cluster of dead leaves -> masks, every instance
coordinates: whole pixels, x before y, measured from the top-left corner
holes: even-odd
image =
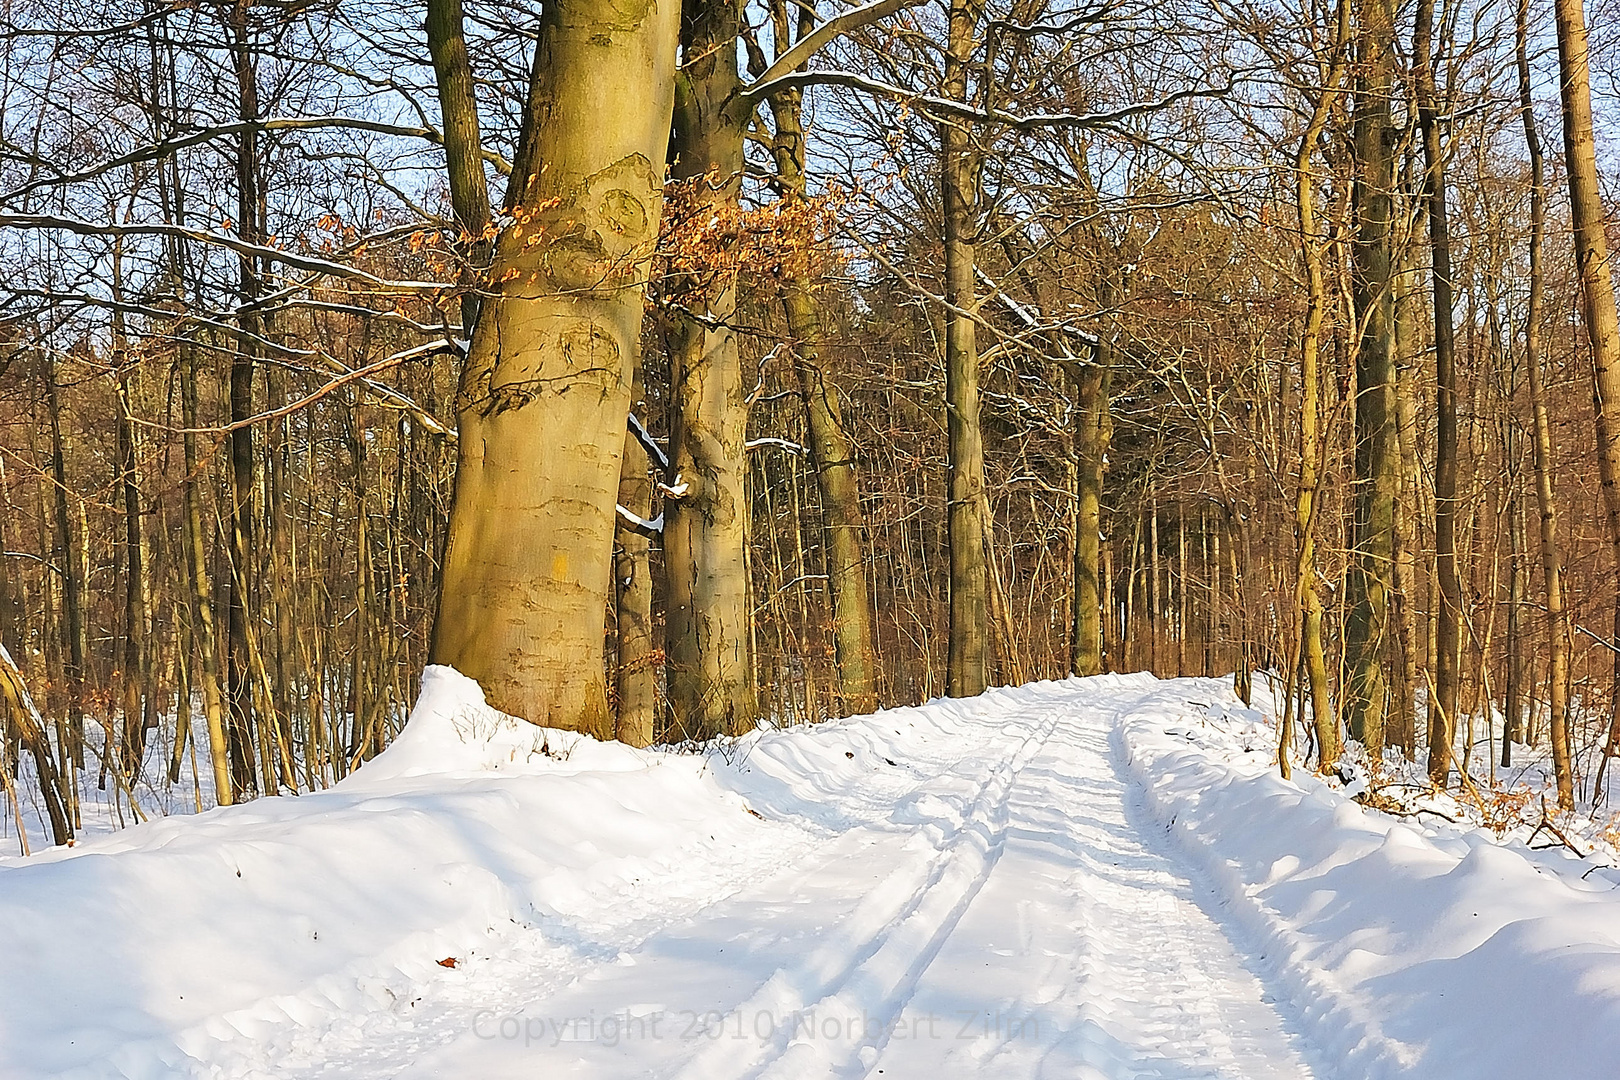
[[[782,199],[753,207],[713,198],[714,187],[708,177],[668,183],[658,251],[664,274],[702,281],[735,275],[747,280],[778,279],[791,275],[807,281],[817,280],[835,268],[838,257],[826,241],[834,230],[837,198],[831,195]]]

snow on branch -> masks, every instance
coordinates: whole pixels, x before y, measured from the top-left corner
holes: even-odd
[[[752,450],[769,447],[776,447],[798,455],[805,455],[809,452],[801,445],[785,439],[773,437],[762,437],[745,442],[745,449]]]
[[[778,56],[756,81],[743,91],[743,96],[749,101],[757,101],[769,95],[776,80],[804,66],[814,54],[837,37],[860,28],[902,9],[917,4],[921,0],[869,0],[869,2],[830,18]]]
[[[653,437],[639,418],[632,412],[627,415],[627,427],[655,463],[660,474],[667,474],[671,467],[671,462],[666,451]]]
[[[1223,97],[1237,85],[1234,77],[1221,86],[1207,86],[1174,92],[1154,101],[1135,103],[1117,109],[1094,113],[1044,113],[1021,115],[998,109],[982,109],[933,94],[920,93],[849,71],[827,69],[790,72],[767,82],[763,79],[749,89],[749,97],[756,99],[781,90],[819,85],[834,85],[862,91],[913,106],[936,117],[996,124],[1020,130],[1060,127],[1065,128],[1109,128],[1125,120],[1158,111],[1190,99]]]
[[[620,504],[616,504],[616,511],[620,525],[631,531],[652,539],[662,534],[664,524],[664,517],[662,513],[650,520],[642,517]]]
[[[975,267],[976,274],[982,284],[993,293],[1027,329],[1037,332],[1055,332],[1058,336],[1058,342],[1064,353],[1064,360],[1076,359],[1063,338],[1071,337],[1080,340],[1090,347],[1099,345],[1099,337],[1063,323],[1042,323],[1032,311],[1001,288],[979,267]]]

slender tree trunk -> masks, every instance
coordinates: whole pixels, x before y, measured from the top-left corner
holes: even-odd
[[[865,545],[865,520],[860,504],[854,445],[848,434],[831,368],[822,345],[821,314],[812,279],[808,249],[815,236],[800,238],[805,250],[795,252],[786,265],[781,298],[794,345],[793,360],[804,410],[820,503],[833,622],[833,640],[841,699],[846,713],[865,714],[877,708],[875,660]],[[789,202],[805,198],[806,143],[802,123],[801,92],[795,89],[771,96],[774,123],[773,154],[781,197]],[[806,33],[809,7],[800,10],[800,38]],[[785,26],[785,11],[778,23]]]
[[[1101,541],[1101,564],[1100,569],[1103,648],[1103,670],[1109,672],[1123,671],[1123,638],[1120,615],[1115,589],[1114,545],[1110,522],[1110,531]]]
[[[1442,788],[1447,782],[1452,759],[1452,741],[1457,715],[1461,657],[1461,583],[1458,571],[1456,533],[1458,447],[1454,332],[1448,208],[1435,75],[1436,62],[1433,41],[1434,0],[1419,0],[1413,42],[1417,110],[1423,145],[1425,169],[1424,191],[1430,235],[1437,398],[1434,471],[1436,562],[1440,602],[1434,699],[1430,702],[1428,774]]]
[[[1417,408],[1414,368],[1421,356],[1423,335],[1418,325],[1424,314],[1421,273],[1413,255],[1416,244],[1405,244],[1398,277],[1396,304],[1396,373],[1395,377],[1397,469],[1397,495],[1394,518],[1395,544],[1393,611],[1399,661],[1391,682],[1391,711],[1386,727],[1386,742],[1402,749],[1409,760],[1416,756],[1416,689],[1419,684],[1419,643],[1417,629],[1418,562],[1422,485],[1416,457]]]
[[[1351,735],[1361,741],[1372,761],[1382,761],[1387,692],[1385,668],[1393,540],[1394,469],[1393,392],[1394,311],[1391,283],[1395,129],[1391,120],[1391,93],[1394,80],[1394,14],[1389,0],[1359,0],[1361,73],[1354,111],[1354,146],[1356,165],[1355,309],[1363,330],[1356,366],[1356,419],[1354,551],[1347,587],[1348,612],[1345,647],[1349,680],[1346,704]]]
[[[624,16],[580,0],[555,0],[541,9],[533,93],[512,182],[514,219],[497,240],[488,309],[478,321],[458,394],[458,466],[431,657],[479,681],[494,708],[541,723],[612,737],[604,663],[604,615],[611,591],[614,511],[635,352],[639,341],[646,270],[658,228],[675,72],[679,11],[675,0],[659,0]]]
[[[1532,443],[1547,633],[1548,667],[1547,700],[1555,750],[1554,762],[1564,773],[1555,779],[1561,798],[1574,799],[1567,755],[1559,755],[1555,749],[1566,744],[1569,636],[1562,582],[1563,559],[1557,532],[1557,508],[1551,461],[1552,439],[1540,353],[1541,309],[1544,291],[1543,242],[1545,233],[1546,187],[1543,154],[1534,114],[1528,48],[1528,0],[1520,0],[1516,7],[1516,52],[1521,112],[1531,170],[1531,231],[1529,253],[1530,273],[1524,348],[1527,381],[1532,411]],[[1502,766],[1510,766],[1512,739],[1503,736]]]
[[[1127,668],[1141,669],[1140,644],[1141,638],[1138,614],[1138,579],[1140,575],[1141,559],[1142,520],[1139,507],[1133,521],[1133,534],[1129,551],[1124,605],[1123,609],[1124,645],[1127,655]]]
[[[1161,659],[1161,623],[1166,606],[1161,571],[1159,523],[1157,492],[1155,487],[1150,496],[1150,519],[1148,532],[1150,585],[1146,595],[1150,625],[1151,669],[1156,676],[1162,674]]]
[[[947,488],[947,523],[950,560],[949,593],[948,694],[958,697],[979,695],[987,686],[988,582],[984,543],[984,467],[978,384],[979,368],[974,315],[977,311],[975,265],[978,224],[978,188],[982,162],[960,120],[940,123],[942,146],[941,173],[945,267],[945,370],[949,473]],[[942,92],[953,101],[969,101],[969,71],[980,10],[975,0],[951,0]]]
[[[1616,566],[1620,568],[1620,321],[1617,316],[1605,231],[1605,215],[1597,173],[1591,104],[1588,45],[1582,0],[1556,0],[1555,7],[1560,64],[1565,153],[1577,263],[1581,284],[1585,327],[1591,348],[1599,462],[1607,518]],[[1555,729],[1551,735],[1560,807],[1571,808],[1574,800],[1572,776],[1567,763],[1559,769],[1559,757],[1568,754],[1568,739]],[[1612,719],[1604,757],[1611,756],[1620,737],[1620,714],[1618,710]],[[1616,592],[1614,637],[1620,640],[1620,594]],[[1620,687],[1620,653],[1615,654],[1616,685]]]
[[[1104,607],[1100,590],[1101,506],[1106,458],[1112,432],[1109,408],[1113,345],[1105,333],[1098,335],[1091,363],[1080,367],[1076,374],[1077,399],[1076,418],[1076,475],[1077,512],[1075,517],[1074,576],[1070,670],[1074,675],[1087,676],[1102,673],[1104,662]]]
[[[737,299],[737,250],[745,132],[751,112],[741,96],[736,48],[741,25],[740,0],[687,0],[680,41],[686,61],[677,90],[672,148],[672,177],[691,186],[695,214],[716,222],[720,240],[711,265],[694,268],[681,285],[672,352],[672,463],[684,495],[665,503],[666,638],[669,698],[676,732],[689,739],[740,733],[752,727],[757,712],[746,552],[746,463],[747,387],[734,325]]]
[[[1323,607],[1317,585],[1315,530],[1322,461],[1320,342],[1328,304],[1315,210],[1315,184],[1311,164],[1316,144],[1326,126],[1342,75],[1349,23],[1348,0],[1341,0],[1338,11],[1336,53],[1296,157],[1296,198],[1302,260],[1306,270],[1307,306],[1301,344],[1300,471],[1295,500],[1296,573],[1295,581],[1300,661],[1307,682],[1321,769],[1331,766],[1340,756],[1338,720],[1330,701],[1322,635]]]
[[[115,312],[112,317],[114,366],[117,373],[119,410],[117,424],[118,478],[123,505],[125,578],[124,603],[125,630],[121,666],[123,729],[118,765],[132,778],[139,770],[144,754],[146,727],[145,695],[148,691],[147,629],[148,611],[147,559],[142,530],[140,496],[137,480],[137,451],[132,394],[134,359],[130,352],[123,313]],[[122,301],[122,245],[115,245],[112,257],[114,300]]]
[[[1186,637],[1188,620],[1187,595],[1187,556],[1185,518],[1185,502],[1181,499],[1177,499],[1176,556],[1176,593],[1175,624],[1177,677],[1186,676]]]
[[[653,742],[656,704],[656,655],[653,638],[653,597],[649,538],[632,528],[620,528],[615,559],[615,585],[617,648],[617,665],[615,670],[616,738],[630,745],[644,748]],[[635,436],[627,434],[617,496],[618,504],[644,520],[650,515],[653,491],[646,451]],[[638,358],[632,386],[632,407],[640,407],[642,377]]]
[[[83,537],[75,535],[70,507],[66,462],[71,449],[71,441],[63,423],[63,408],[56,361],[47,356],[45,373],[52,442],[51,462],[58,551],[57,565],[61,568],[66,663],[68,746],[64,748],[70,783],[75,769],[84,769],[83,735],[86,655],[88,647],[83,601],[85,579],[77,552]]]
[[[812,294],[795,279],[788,280],[784,301],[790,330],[795,340],[795,365],[809,433],[812,464],[815,469],[822,515],[833,620],[833,640],[841,696],[846,713],[865,714],[877,708],[875,659],[865,551],[865,519],[860,505],[854,446],[847,433],[840,404],[819,344],[819,317]]]
[[[490,220],[490,201],[483,163],[480,125],[474,79],[465,42],[462,0],[426,0],[425,30],[436,78],[452,208],[463,234],[468,261],[461,277],[465,290],[461,299],[463,334],[470,339],[481,302],[477,290],[490,248],[485,236]]]
[[[257,257],[244,252],[238,257],[240,314],[229,379],[229,414],[234,427],[229,436],[231,475],[229,517],[231,567],[227,683],[231,708],[233,769],[236,791],[253,790],[256,783],[252,749],[254,722],[252,673],[247,640],[256,547],[254,506],[255,466],[253,427],[245,422],[252,416],[256,362],[262,328],[256,309],[260,288],[260,269]],[[236,230],[247,243],[258,243],[260,206],[257,132],[250,128],[239,133],[235,164],[238,200]],[[239,119],[257,121],[259,111],[256,67],[248,27],[248,0],[236,0],[230,12],[231,53],[237,82]]]
[[[1516,489],[1512,494],[1507,510],[1509,518],[1508,527],[1510,548],[1507,611],[1504,645],[1506,665],[1506,675],[1504,695],[1504,747],[1516,734],[1523,708],[1525,664],[1523,634],[1525,527],[1519,493]]]

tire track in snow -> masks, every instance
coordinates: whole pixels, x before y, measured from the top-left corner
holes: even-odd
[[[696,861],[667,876],[647,880],[579,925],[551,917],[508,927],[465,972],[438,973],[434,994],[415,983],[380,989],[393,1003],[351,1016],[340,1011],[307,1023],[281,1021],[221,1040],[209,1057],[223,1066],[221,1075],[242,1077],[343,1076],[396,1079],[416,1061],[433,1060],[447,1047],[453,1059],[485,1017],[553,1020],[574,1010],[554,1007],[572,988],[631,983],[619,1005],[638,1000],[645,970],[634,958],[682,935],[682,928],[711,926],[733,897],[770,880],[801,878],[820,863],[842,861],[850,824],[887,822],[898,802],[925,803],[928,791],[947,796],[967,782],[965,761],[983,763],[986,746],[995,745],[1003,710],[994,693],[987,699],[947,703],[924,720],[907,708],[885,713],[877,728],[921,726],[922,751],[899,767],[867,774],[858,787],[845,788],[817,770],[813,757],[796,757],[789,778],[796,791],[741,790],[751,803],[769,811],[777,801],[774,845],[760,850],[704,848]],[[879,756],[888,746],[864,726],[841,732],[829,726],[764,735],[769,739],[803,740],[829,737],[837,742],[835,756]],[[904,876],[926,868],[916,860],[897,860],[894,888],[905,888]],[[486,1075],[478,1069],[427,1067],[426,1075]],[[525,1037],[518,1075],[531,1075],[536,1062]],[[514,1049],[499,1042],[478,1049]],[[836,807],[837,813],[824,820],[821,811]],[[756,770],[752,782],[766,782]],[[941,832],[955,823],[940,821]]]
[[[818,841],[786,869],[655,933],[631,951],[539,996],[505,987],[513,1036],[495,1037],[493,1024],[420,1057],[410,1070],[343,1074],[400,1077],[664,1078],[668,1080],[821,1080],[825,1078],[1060,1077],[1084,1080],[1303,1080],[1328,1075],[1211,915],[1215,898],[1191,878],[1133,807],[1138,793],[1123,780],[1108,741],[1117,721],[1163,684],[1138,677],[1104,678],[994,692],[979,699],[934,703],[905,721],[897,712],[794,732],[738,788],[780,821],[797,821]],[[908,756],[905,762],[835,777],[843,760],[865,752]],[[917,724],[907,755],[889,749],[908,720]],[[595,1022],[608,1015],[625,1018],[610,1037]],[[692,867],[695,878],[717,873],[717,867]]]
[[[1069,700],[1053,738],[1023,773],[1008,805],[1015,822],[995,872],[921,981],[910,1005],[865,1076],[973,1075],[1078,1077],[1084,1080],[1148,1077],[1178,1080],[1300,1080],[1316,1075],[1306,1062],[1312,1055],[1223,931],[1199,903],[1200,889],[1133,821],[1130,805],[1135,794],[1122,779],[1111,750],[1109,734],[1131,704],[1098,710],[1075,684],[1073,689],[1054,687],[1047,694]],[[925,1022],[942,1016],[953,1022],[920,1038]]]
[[[917,981],[991,873],[1004,848],[1008,824],[1008,798],[1019,774],[1044,746],[1056,723],[1050,714],[1032,722],[1016,746],[979,781],[977,791],[958,821],[948,822],[949,813],[929,817],[924,807],[938,800],[925,786],[908,804],[921,810],[915,824],[941,833],[935,852],[926,862],[899,867],[863,898],[853,913],[800,964],[780,970],[732,1013],[743,1016],[768,1016],[782,1020],[770,1040],[709,1043],[674,1075],[680,1080],[715,1080],[722,1077],[779,1080],[794,1077],[822,1077],[847,1072],[874,1057],[880,1032],[905,1003]],[[836,1036],[830,1038],[812,1022],[818,1015],[839,1018]],[[849,1017],[861,1017],[859,1029],[842,1021]]]

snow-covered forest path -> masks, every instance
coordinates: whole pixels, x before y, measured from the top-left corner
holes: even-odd
[[[739,765],[722,774],[763,816],[783,821],[804,835],[787,866],[615,953],[618,942],[574,942],[575,953],[600,957],[559,986],[553,957],[537,951],[533,971],[504,963],[462,989],[457,1037],[421,1053],[401,1072],[377,1027],[354,1061],[325,1059],[311,1075],[372,1075],[365,1062],[410,1077],[834,1077],[1304,1078],[1314,1058],[1212,914],[1219,906],[1133,806],[1139,795],[1123,775],[1113,742],[1120,716],[1148,689],[1092,681],[994,693],[973,701],[933,705],[950,720],[921,731],[916,713],[893,712],[893,743],[910,751],[903,760],[871,731],[841,755],[871,769],[828,775],[806,760],[797,775]],[[722,850],[683,872],[719,883],[736,878]]]
[[[1465,827],[1400,820],[1360,806],[1307,770],[1277,775],[1275,726],[1216,680],[1112,676],[1020,687],[715,743],[700,753],[643,751],[532,726],[489,710],[475,684],[447,668],[429,668],[409,725],[387,750],[330,790],[153,821],[86,844],[0,861],[0,1080],[332,1080],[555,1078],[697,1080],[953,1077],[1200,1080],[1515,1080],[1544,1073],[1550,1046],[1566,1080],[1612,1080],[1620,1041],[1620,869]]]

